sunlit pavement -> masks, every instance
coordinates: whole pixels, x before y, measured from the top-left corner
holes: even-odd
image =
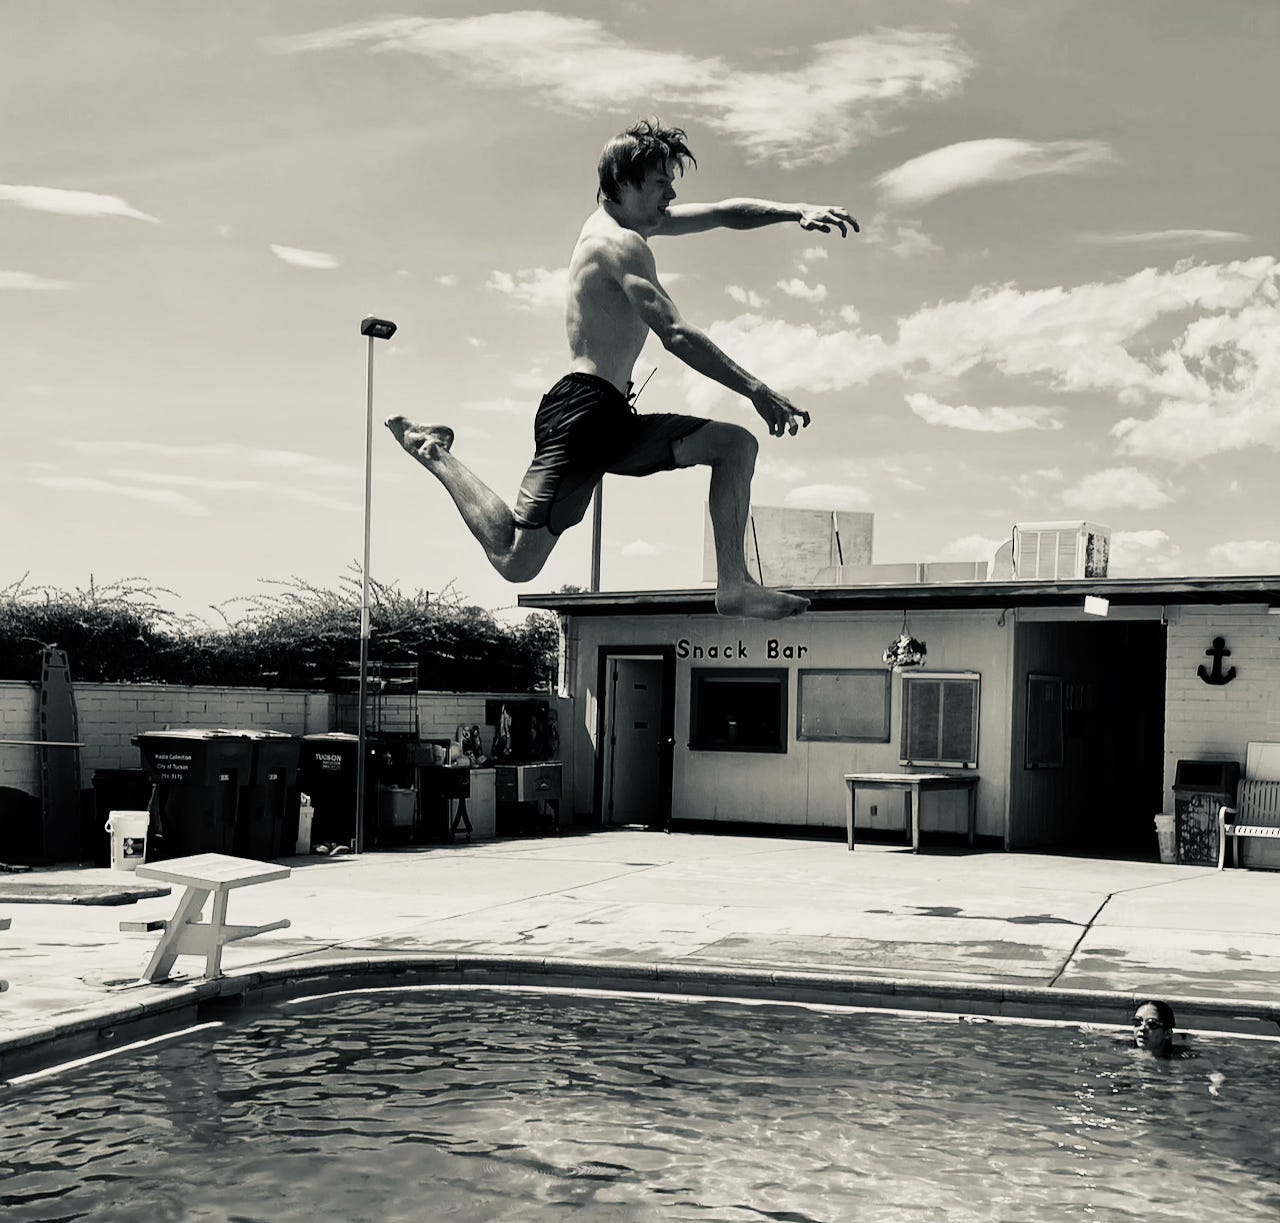
[[[292,926],[226,947],[224,971],[343,955],[366,959],[404,952],[507,955],[855,974],[926,983],[995,984],[1280,1004],[1280,873],[1030,854],[932,849],[916,855],[895,846],[861,844],[852,854],[839,842],[622,830],[343,856],[287,859],[292,877],[232,892],[227,920],[244,925],[289,918]],[[126,994],[133,1004],[160,987],[133,986],[159,935],[120,933],[119,922],[171,917],[178,897],[172,894],[123,905],[0,902],[12,928],[0,932],[0,976],[11,985],[0,997],[0,1038],[73,1019]],[[0,895],[17,898],[37,883],[140,885],[127,873],[89,868],[0,876]],[[198,978],[203,961],[183,957],[176,970]]]

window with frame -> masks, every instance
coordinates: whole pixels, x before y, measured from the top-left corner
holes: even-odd
[[[691,672],[690,736],[690,750],[786,753],[788,669],[694,668]]]
[[[890,742],[891,673],[883,668],[870,669],[803,669],[798,672],[797,739],[804,741]]]
[[[980,678],[977,673],[917,673],[903,676],[902,691],[902,731],[900,747],[900,763],[907,765],[931,765],[961,768],[977,766]]]

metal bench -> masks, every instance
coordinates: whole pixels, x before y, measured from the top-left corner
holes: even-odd
[[[1224,869],[1227,838],[1233,838],[1233,866],[1239,867],[1239,841],[1240,837],[1280,838],[1280,780],[1243,780],[1239,784],[1235,806],[1221,806],[1218,813],[1219,833],[1218,870]]]
[[[231,889],[290,877],[290,867],[210,853],[137,866],[137,875],[186,886],[173,918],[167,921],[120,922],[121,931],[147,931],[161,928],[164,932],[140,980],[154,983],[168,978],[178,955],[203,955],[206,959],[205,976],[212,979],[221,975],[221,952],[226,943],[291,926],[288,918],[258,926],[227,925],[226,918],[227,901]],[[199,921],[205,904],[212,894],[213,900],[209,922]]]

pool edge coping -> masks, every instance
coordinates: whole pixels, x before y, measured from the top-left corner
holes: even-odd
[[[883,1008],[1087,1023],[1117,1023],[1154,992],[1084,989],[991,982],[957,982],[794,969],[475,953],[403,952],[377,956],[328,952],[297,960],[233,970],[220,977],[160,984],[130,983],[90,1007],[0,1037],[0,1087],[15,1068],[63,1057],[107,1050],[224,1007],[269,1004],[308,993],[427,984],[522,986],[673,995],[684,995]],[[1157,994],[1175,1009],[1181,1029],[1206,1027],[1225,1033],[1254,1032],[1269,1023],[1280,1030],[1280,1002]]]

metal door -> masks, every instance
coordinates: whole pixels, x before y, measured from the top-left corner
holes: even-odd
[[[664,820],[665,797],[662,793],[663,660],[652,658],[613,657],[609,659],[609,689],[605,821],[614,824],[660,823]]]

